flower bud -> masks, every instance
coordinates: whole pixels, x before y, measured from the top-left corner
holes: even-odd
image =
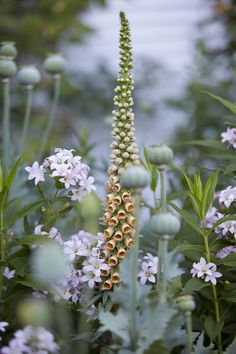
[[[142,188],[146,187],[150,182],[150,178],[148,172],[142,167],[134,166],[136,167],[131,167],[127,168],[123,174],[121,176],[121,184],[123,188],[139,189]]]
[[[159,213],[159,214],[152,216],[150,223],[151,229],[153,232],[159,235],[167,235],[171,236],[176,234],[179,232],[180,228],[181,225],[179,220],[175,215],[168,213]]]
[[[122,225],[122,232],[125,233],[130,233],[131,229],[130,225],[126,223]]]
[[[47,58],[45,59],[44,64],[44,69],[50,74],[54,74],[52,75],[58,74],[62,74],[60,73],[64,72],[66,64],[65,60],[62,56],[61,54],[52,54]]]
[[[117,265],[118,261],[117,257],[114,255],[112,256],[108,259],[108,263],[109,265],[114,267],[115,266]]]
[[[148,153],[148,158],[151,163],[159,166],[162,165],[169,165],[172,161],[174,156],[173,153],[172,149],[166,145],[154,145],[156,146],[151,146]]]
[[[107,277],[110,273],[110,269],[106,269],[108,270],[101,270],[101,275]]]
[[[193,311],[195,308],[195,303],[192,296],[190,295],[182,295],[184,296],[179,296],[176,300],[176,304],[178,308],[182,311],[186,312]]]
[[[125,220],[126,218],[126,214],[125,210],[121,209],[118,211],[118,212],[117,216],[119,220]]]
[[[24,66],[26,67],[22,67],[18,72],[17,77],[20,83],[21,84],[25,86],[33,86],[39,83],[41,78],[40,72],[39,71],[36,67],[32,66]]]
[[[109,240],[106,244],[105,247],[106,249],[111,251],[112,250],[115,248],[116,244],[115,240],[111,239],[113,240]]]
[[[0,52],[0,56],[8,57],[12,59],[14,59],[15,58],[17,54],[17,50],[14,42],[3,42],[1,43]]]
[[[102,290],[110,290],[112,287],[112,281],[109,279],[107,279],[102,286]]]
[[[115,227],[118,223],[119,221],[117,217],[115,216],[113,216],[113,218],[112,216],[108,222],[108,225],[113,226]]]
[[[123,235],[121,231],[116,231],[114,235],[114,240],[118,241],[118,242],[122,240],[123,239]]]
[[[117,257],[120,259],[123,259],[124,258],[126,254],[126,250],[124,248],[120,248],[122,249],[119,249],[117,253]]]
[[[5,57],[0,57],[0,76],[2,79],[6,79],[10,78],[15,75],[17,71],[17,67],[15,63],[12,59]]]
[[[125,207],[126,211],[130,212],[128,213],[134,212],[135,208],[135,205],[133,203],[129,202],[127,203],[125,203]]]
[[[120,277],[119,273],[117,272],[115,272],[112,276],[111,280],[113,284],[119,284],[121,280]]]
[[[104,236],[106,239],[111,237],[113,235],[114,229],[114,228],[110,226],[104,230]]]

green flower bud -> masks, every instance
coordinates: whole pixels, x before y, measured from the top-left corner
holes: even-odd
[[[44,60],[44,69],[50,74],[61,74],[63,71],[64,73],[66,62],[64,58],[63,58],[61,54],[53,54]]]
[[[22,67],[18,72],[17,77],[20,83],[21,84],[25,86],[33,86],[39,83],[41,78],[40,72],[39,71],[36,67],[32,66],[24,66],[26,67]]]
[[[123,188],[127,188],[136,189],[145,188],[150,182],[150,177],[148,173],[143,167],[139,166],[134,166],[127,168],[123,174],[121,176],[121,185]]]
[[[151,229],[153,232],[159,235],[167,235],[171,236],[176,234],[179,232],[180,228],[181,225],[179,220],[175,215],[168,213],[161,213],[156,215],[152,216],[150,223]]]
[[[13,59],[15,58],[17,54],[17,50],[15,46],[15,43],[13,42],[2,42],[1,44],[0,51],[0,55],[5,57],[9,57]]]
[[[0,57],[0,76],[3,80],[4,79],[10,78],[15,75],[17,71],[17,67],[14,61],[11,59],[4,57]]]
[[[154,145],[156,146],[151,146],[148,153],[148,158],[151,163],[159,166],[162,165],[169,165],[172,161],[174,156],[173,153],[172,149],[166,145]]]
[[[182,311],[186,312],[190,312],[194,310],[195,308],[195,303],[192,296],[190,295],[182,295],[184,296],[179,296],[176,300],[176,304],[178,308]]]

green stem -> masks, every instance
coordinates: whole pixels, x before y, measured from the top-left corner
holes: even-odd
[[[24,149],[26,144],[26,140],[28,132],[29,123],[32,109],[32,103],[33,91],[31,87],[27,89],[27,97],[26,108],[23,125],[21,137],[20,148],[20,152],[22,153]]]
[[[216,322],[220,322],[220,317],[219,304],[217,294],[216,287],[213,283],[211,287],[212,289],[212,293],[215,311],[215,318]],[[202,233],[204,244],[206,254],[207,262],[210,263],[211,263],[210,251],[209,248],[208,237],[206,232],[204,228]],[[222,354],[222,346],[221,333],[219,333],[218,337],[217,335],[218,354]]]
[[[191,354],[193,353],[192,334],[192,322],[191,313],[192,312],[188,311],[185,313],[186,325],[186,352],[187,354]]]
[[[56,75],[55,77],[54,75],[54,93],[53,100],[50,112],[46,129],[42,139],[42,144],[41,142],[40,150],[38,156],[38,161],[42,161],[41,160],[45,151],[46,146],[50,136],[50,134],[52,130],[54,121],[56,116],[59,99],[60,94],[61,82],[61,77],[60,75]]]
[[[0,248],[1,254],[0,275],[0,300],[2,299],[3,281],[3,274],[5,258],[5,248],[4,231],[4,226],[3,211],[1,211],[0,216]]]
[[[167,205],[166,200],[166,176],[165,169],[164,167],[160,169],[159,168],[160,174],[160,178],[161,194],[161,210],[162,212],[166,212],[166,203]]]
[[[159,278],[160,284],[160,301],[166,301],[167,293],[167,286],[168,280],[167,282],[168,276],[168,258],[167,260],[168,246],[169,236],[167,235],[163,235],[161,239],[162,241],[162,248],[161,246],[162,254],[162,275],[160,279]]]
[[[10,84],[9,79],[5,79],[4,81],[3,79],[3,117],[2,128],[2,132],[3,152],[2,150],[3,158],[3,166],[6,171],[9,169],[10,161]]]
[[[136,237],[133,249],[132,273],[132,282],[131,286],[132,294],[131,318],[131,339],[133,350],[136,351],[137,336],[136,321],[137,299],[137,282],[138,266],[139,244],[139,229],[138,222],[139,218],[140,200],[140,195],[136,194],[135,197],[135,201],[136,233]]]
[[[160,207],[162,212],[166,212],[166,179],[165,168],[161,168],[160,170],[159,168],[160,175],[160,179],[161,197],[161,203]],[[165,250],[164,252],[164,247],[162,238],[159,238],[158,245],[158,269],[157,278],[160,282],[161,278],[162,269],[163,259],[162,260]]]

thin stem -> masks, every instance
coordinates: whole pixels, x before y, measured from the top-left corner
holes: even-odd
[[[10,163],[10,84],[9,79],[5,79],[4,81],[3,79],[3,113],[2,132],[3,152],[2,151],[3,157],[3,166],[6,171],[8,170]]]
[[[26,144],[26,140],[28,132],[29,123],[32,109],[32,103],[33,91],[31,87],[27,89],[27,97],[26,108],[23,125],[21,137],[20,148],[20,152],[22,153],[24,149]]]
[[[166,212],[166,177],[165,168],[161,168],[163,169],[159,169],[160,173],[160,178],[161,194],[161,210],[162,212]]]
[[[193,350],[192,332],[192,322],[191,313],[192,312],[188,311],[185,313],[186,325],[186,353],[188,354],[192,354]]]
[[[138,265],[139,243],[139,227],[138,222],[139,218],[140,200],[140,195],[136,194],[135,197],[135,206],[136,228],[136,237],[133,249],[133,253],[132,272],[132,285],[131,283],[132,297],[131,318],[131,340],[134,351],[136,350],[137,335],[136,322],[137,297],[137,283]]]
[[[0,216],[0,246],[1,256],[0,273],[0,300],[2,299],[3,281],[3,274],[5,258],[5,248],[4,231],[4,226],[3,211],[1,211]]]
[[[60,75],[56,75],[54,78],[54,93],[53,100],[50,112],[46,129],[42,139],[42,144],[41,142],[40,150],[38,156],[38,161],[42,161],[41,160],[45,151],[46,146],[50,136],[57,111],[58,104],[59,100],[61,84],[61,77]]]
[[[212,289],[212,293],[215,311],[215,318],[216,322],[220,322],[220,318],[219,303],[217,295],[216,287],[213,283],[211,287]],[[208,237],[206,232],[204,228],[203,227],[202,233],[204,244],[206,254],[207,262],[210,263],[211,263],[210,251],[209,248]],[[222,346],[221,333],[219,333],[218,337],[217,335],[218,354],[222,354]]]
[[[162,236],[162,275],[160,279],[159,278],[160,284],[160,301],[166,301],[167,293],[168,275],[168,261],[167,257],[168,249],[168,244],[169,236],[167,235],[166,235]]]

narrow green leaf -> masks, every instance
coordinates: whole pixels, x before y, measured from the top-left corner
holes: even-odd
[[[19,167],[21,162],[21,158],[20,158],[17,160],[16,161],[11,168],[9,173],[7,177],[6,176],[5,187],[9,189],[13,182],[15,178]]]
[[[8,224],[11,225],[17,220],[24,217],[24,216],[37,209],[45,203],[45,201],[43,200],[38,200],[40,201],[33,202],[27,205],[19,210],[14,214],[11,215],[8,220]]]
[[[0,167],[0,194],[2,192],[3,188],[3,173],[1,165]]]
[[[201,202],[197,196],[190,192],[188,192],[188,194],[192,202],[192,205],[196,215],[197,215],[198,219],[201,220]]]
[[[202,200],[201,204],[202,214],[202,219],[204,219],[214,199],[214,195],[217,183],[218,173],[219,173],[219,169],[218,168],[210,177],[207,181],[204,188]]]
[[[227,221],[236,221],[236,214],[232,214],[232,215],[225,216],[219,219],[208,231],[208,235],[215,230],[216,227]]]
[[[190,192],[194,193],[194,186],[192,182],[188,176],[184,173],[184,176],[188,185]]]
[[[196,221],[190,213],[184,210],[183,210],[175,205],[174,203],[170,202],[169,205],[174,209],[183,217],[184,221],[192,227],[197,233],[202,234],[201,230]]]
[[[233,113],[236,114],[236,105],[229,101],[219,96],[213,94],[207,91],[202,91],[219,102]]]

